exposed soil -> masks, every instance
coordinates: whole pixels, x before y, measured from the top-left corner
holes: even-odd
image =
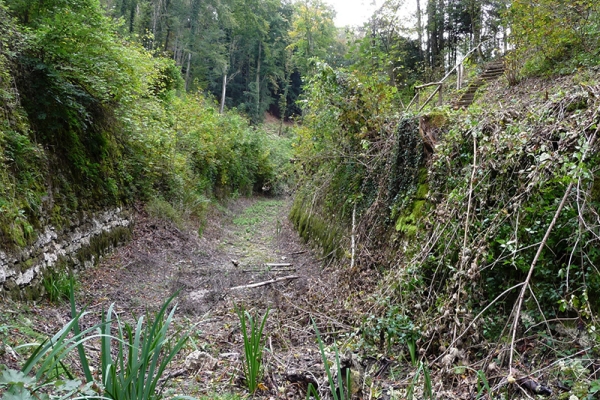
[[[225,207],[211,207],[201,237],[192,221],[182,230],[171,222],[140,212],[136,217],[132,240],[101,261],[99,265],[81,274],[77,302],[91,312],[84,319],[84,325],[99,322],[101,313],[113,303],[122,319],[129,320],[159,309],[166,299],[175,293],[178,305],[176,325],[191,339],[169,371],[177,377],[169,383],[168,394],[198,395],[227,391],[246,393],[242,379],[243,342],[238,319],[233,307],[240,305],[261,317],[269,309],[266,337],[265,377],[258,396],[268,398],[304,398],[307,381],[321,381],[323,377],[321,357],[316,342],[311,317],[315,320],[321,331],[342,334],[353,330],[336,292],[340,286],[338,274],[328,268],[312,249],[303,243],[288,221],[289,199],[253,197],[234,200]],[[33,328],[43,334],[53,334],[70,319],[69,305],[43,302],[32,305],[13,304],[19,314],[26,315]],[[6,352],[0,362],[15,367],[24,360]],[[234,288],[284,277],[291,278],[258,287]],[[197,359],[184,361],[194,350]]]

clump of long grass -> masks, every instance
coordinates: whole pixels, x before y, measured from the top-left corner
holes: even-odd
[[[235,310],[240,321],[244,344],[244,355],[245,355],[243,367],[247,386],[250,393],[254,393],[258,387],[260,379],[262,375],[263,351],[263,345],[264,343],[262,335],[269,312],[268,308],[261,320],[253,316],[241,306],[235,306]]]
[[[169,363],[182,348],[188,337],[184,335],[170,336],[169,331],[176,309],[175,305],[168,311],[174,298],[170,297],[156,314],[152,316],[140,317],[134,326],[122,322],[114,310],[114,304],[110,306],[100,322],[82,331],[78,325],[86,311],[77,312],[73,292],[73,284],[71,284],[70,299],[73,318],[48,340],[40,344],[28,344],[20,347],[36,347],[20,371],[5,369],[0,376],[0,387],[15,398],[32,399],[37,398],[37,392],[44,388],[44,399],[69,399],[74,398],[126,400],[156,400],[162,398],[162,389],[167,381],[163,376]],[[96,339],[101,339],[99,380],[96,379],[86,353],[84,343]],[[75,378],[76,374],[72,372],[66,360],[76,349],[85,382]]]
[[[337,385],[330,367],[328,359],[325,353],[325,346],[315,322],[312,319],[313,327],[314,327],[325,370],[328,378],[329,388],[334,400],[351,400],[352,388],[351,373],[350,369],[343,369],[341,363],[337,346],[334,346],[335,356],[335,366],[337,374]],[[312,384],[309,383],[307,394],[307,400],[309,400],[310,396],[314,396],[316,400],[320,400],[320,397],[317,391]],[[345,370],[346,374],[343,373]]]
[[[101,374],[105,394],[110,398],[117,400],[145,400],[162,398],[161,390],[156,390],[168,365],[184,345],[188,337],[184,335],[173,341],[168,334],[168,329],[172,322],[176,307],[166,314],[173,297],[171,297],[163,305],[157,314],[153,317],[148,317],[148,321],[144,324],[144,317],[140,317],[134,327],[128,324],[122,324],[111,305],[103,318],[101,326]],[[116,327],[116,335],[111,335],[113,322]]]

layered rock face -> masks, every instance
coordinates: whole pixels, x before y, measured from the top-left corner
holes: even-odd
[[[26,300],[36,299],[43,294],[42,280],[44,276],[58,270],[67,268],[81,270],[92,266],[104,255],[120,243],[127,240],[131,236],[132,218],[130,211],[120,208],[116,208],[100,212],[84,214],[70,220],[68,226],[58,229],[51,225],[44,226],[38,234],[37,240],[31,245],[19,250],[0,248],[0,296],[5,295],[15,298]]]

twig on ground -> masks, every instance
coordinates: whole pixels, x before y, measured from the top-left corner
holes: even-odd
[[[350,269],[352,270],[354,266],[355,260],[355,247],[356,215],[356,204],[354,204],[352,215],[352,221],[351,242],[351,260]]]
[[[288,276],[282,277],[269,280],[256,283],[238,286],[230,288],[230,290],[234,290],[246,288],[254,288],[271,284],[283,281],[298,279],[301,277],[297,275],[290,275]]]
[[[331,322],[338,326],[351,330],[353,329],[352,326],[346,324],[332,318],[324,314],[314,311],[310,312],[299,306],[298,306],[292,302],[288,299],[284,297],[288,303],[290,305],[294,308],[303,312],[307,314],[308,315],[314,315]]]

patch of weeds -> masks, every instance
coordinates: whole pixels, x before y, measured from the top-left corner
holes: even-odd
[[[394,344],[407,345],[411,359],[411,364],[416,365],[416,348],[415,344],[419,334],[412,319],[403,313],[397,305],[389,309],[384,316],[378,317],[374,315],[370,315],[363,324],[363,331],[364,339],[369,343],[378,343],[380,351],[385,351],[390,352]]]
[[[271,220],[275,218],[276,211],[283,205],[283,200],[259,200],[252,205],[246,208],[240,216],[234,218],[233,223],[239,226],[253,227],[263,221]]]
[[[262,334],[269,312],[268,308],[259,325],[259,320],[256,315],[254,318],[250,313],[244,310],[243,306],[235,306],[235,310],[239,318],[244,342],[244,350],[245,354],[244,365],[244,372],[246,380],[246,385],[252,395],[259,387],[262,373],[263,349],[263,341]]]
[[[424,399],[434,399],[433,395],[431,375],[427,364],[423,362],[420,362],[417,370],[412,381],[409,385],[406,396],[406,400],[412,400],[414,397],[414,393],[415,387],[418,382],[420,376],[423,375],[423,392],[419,398]]]
[[[160,386],[166,381],[163,377],[167,366],[186,342],[188,336],[169,333],[176,306],[171,305],[173,297],[169,298],[157,314],[139,318],[135,326],[122,323],[114,311],[114,303],[109,309],[100,322],[84,330],[80,330],[79,326],[81,318],[88,313],[84,311],[77,312],[71,285],[70,298],[72,319],[50,338],[27,334],[35,340],[13,348],[21,353],[28,353],[29,357],[20,370],[0,368],[0,392],[6,395],[2,398],[25,399],[63,399],[100,398],[107,399],[156,400],[164,397]],[[93,374],[89,364],[84,343],[97,338],[101,339],[99,375]],[[80,371],[73,371],[70,361],[74,352],[78,352]]]
[[[77,290],[79,283],[75,279],[70,271],[65,267],[61,267],[44,275],[42,282],[48,296],[48,298],[51,302],[56,303],[60,301],[69,299],[71,284]]]
[[[478,370],[476,371],[477,379],[477,398],[480,398],[484,392],[484,391],[489,395],[487,396],[491,396],[491,389],[489,383],[483,370]]]
[[[256,233],[261,225],[266,222],[274,221],[277,217],[279,209],[283,206],[283,201],[279,200],[260,200],[248,207],[238,216],[233,219],[233,224],[243,229],[237,235],[249,240]]]
[[[182,217],[182,213],[174,207],[168,202],[161,198],[155,197],[150,200],[146,205],[146,210],[152,217],[172,222],[179,227],[182,225],[183,221]]]
[[[336,381],[329,365],[329,361],[325,353],[325,346],[318,329],[316,323],[312,320],[323,362],[327,376],[331,394],[335,400],[350,400],[352,396],[352,371],[348,368],[343,368],[341,363],[337,346],[334,346],[335,356],[335,363],[337,382]],[[307,392],[307,400],[311,394],[316,397],[315,398],[319,400],[320,398],[315,388],[310,383]]]

